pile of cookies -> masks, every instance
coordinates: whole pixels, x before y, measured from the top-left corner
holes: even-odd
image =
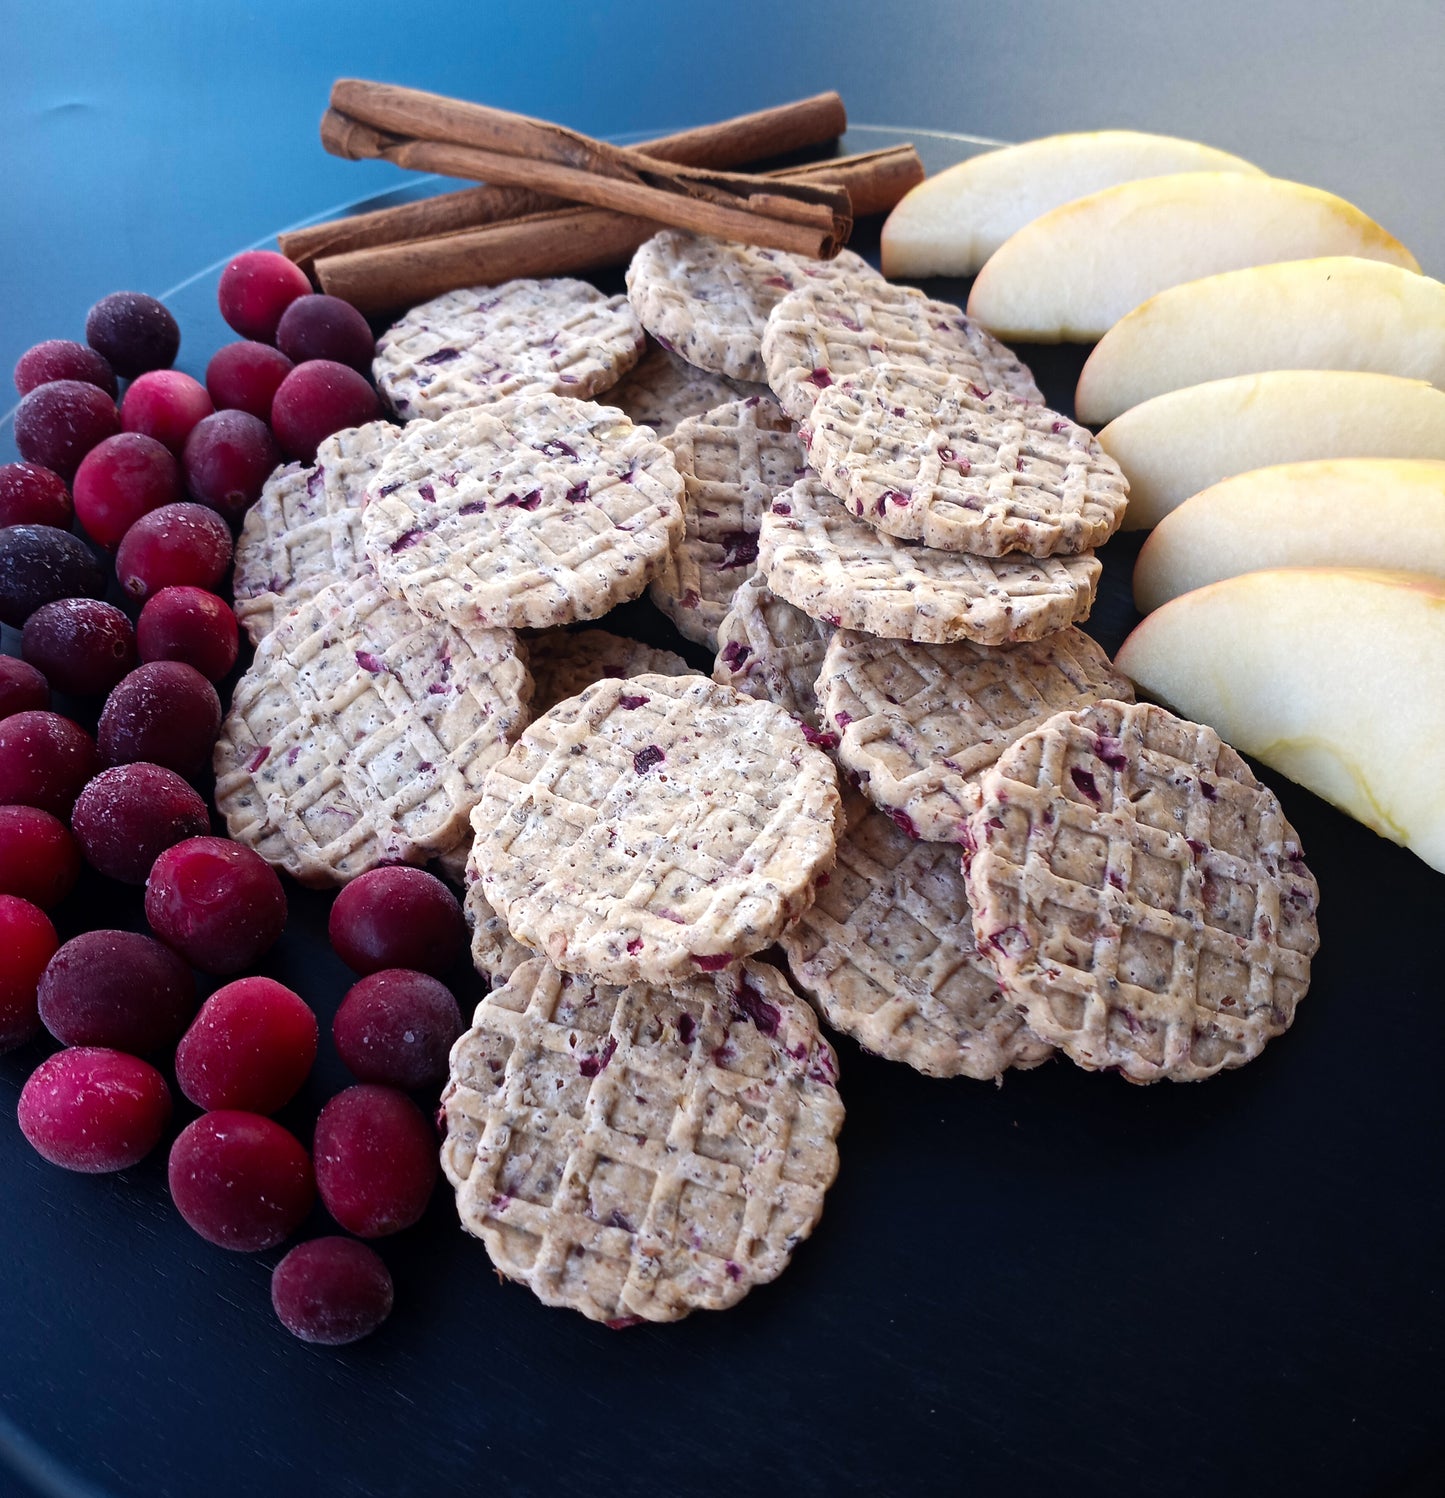
[[[820,1216],[843,1118],[834,1054],[779,964],[835,1028],[928,1074],[995,1078],[1055,1053],[1138,1079],[1201,1077],[1246,1060],[1288,1024],[1307,981],[1316,890],[1274,798],[1210,732],[1143,705],[1076,623],[1088,614],[1100,569],[1091,552],[1120,524],[1126,485],[1088,432],[1044,406],[1027,368],[951,306],[889,283],[847,251],[827,264],[665,230],[637,251],[624,299],[566,280],[453,292],[409,313],[378,343],[377,383],[404,426],[365,428],[327,440],[312,467],[280,469],[248,520],[237,550],[237,607],[258,647],[217,747],[217,798],[233,834],[309,882],[340,882],[378,862],[431,860],[466,884],[475,962],[495,986],[454,1051],[443,1159],[463,1216],[505,1275],[610,1323],[724,1306],[778,1273]],[[716,662],[710,680],[677,655],[599,629],[571,630],[644,593]]]

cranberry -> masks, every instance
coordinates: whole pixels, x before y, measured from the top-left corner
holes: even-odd
[[[214,590],[229,569],[233,550],[229,526],[215,510],[202,505],[182,502],[157,509],[140,518],[125,534],[116,556],[116,574],[124,591],[133,598],[145,599],[163,588],[184,585]]]
[[[99,767],[96,745],[87,733],[71,720],[50,711],[24,711],[0,721],[0,805],[25,805],[37,807],[63,819],[68,817],[77,796]]]
[[[50,1033],[64,1045],[102,1045],[143,1055],[172,1046],[186,1027],[196,1008],[195,982],[189,968],[175,953],[152,938],[126,931],[101,929],[82,933],[62,945],[49,962],[39,984],[39,1015]]]
[[[26,1140],[50,1163],[76,1172],[99,1173],[123,1170],[139,1162],[158,1144],[171,1116],[171,1097],[164,1079],[155,1068],[130,1055],[101,1047],[78,1047],[48,1057],[28,1079],[19,1097],[19,1125]]]
[[[188,436],[183,455],[186,485],[193,498],[215,510],[232,523],[238,522],[259,496],[266,479],[281,462],[281,454],[266,423],[242,410],[223,410],[200,421]]]
[[[72,890],[78,879],[82,862],[78,846],[63,822],[46,811],[26,806],[0,806],[0,893],[17,896],[49,911]]]
[[[45,604],[28,617],[22,632],[22,653],[26,661],[41,670],[54,690],[82,696],[108,692],[136,663],[135,631],[126,615],[113,605],[91,598],[69,598]]]
[[[331,360],[368,374],[375,351],[375,342],[369,326],[360,312],[348,302],[334,296],[313,294],[297,298],[286,308],[277,327],[276,342],[281,352],[297,364],[313,360]]]
[[[214,407],[205,387],[189,375],[168,369],[144,373],[129,387],[121,404],[122,427],[125,431],[145,434],[162,442],[172,454],[179,456],[190,432],[201,419],[213,413]]]
[[[15,414],[14,432],[16,445],[23,459],[51,469],[67,482],[73,477],[86,453],[104,439],[120,432],[120,415],[114,401],[95,385],[73,380],[62,380],[39,386],[23,398]]]
[[[317,1120],[314,1148],[317,1185],[325,1207],[342,1227],[362,1238],[386,1236],[414,1225],[424,1213],[439,1171],[436,1133],[425,1115],[404,1093],[389,1087],[366,1084],[345,1089],[324,1106]]]
[[[39,670],[16,657],[0,654],[0,721],[20,712],[47,709],[50,700],[48,682]]]
[[[0,527],[19,525],[43,525],[68,530],[74,517],[73,501],[64,480],[57,473],[33,463],[15,462],[0,465]]]
[[[333,1020],[333,1038],[343,1062],[359,1080],[416,1089],[439,1083],[448,1076],[450,1049],[463,1030],[460,1010],[451,991],[435,977],[411,970],[395,969],[372,973],[350,988]]]
[[[314,1013],[293,991],[266,977],[241,978],[216,991],[204,1004],[178,1046],[176,1061],[177,1082],[188,1100],[205,1109],[239,1109],[262,1114],[274,1113],[297,1094],[310,1072],[318,1047],[318,1025]]]
[[[311,291],[310,281],[300,269],[277,252],[258,250],[240,253],[223,269],[218,286],[219,309],[225,322],[244,338],[267,343],[274,341],[281,316],[290,303]]]
[[[58,599],[77,596],[102,597],[107,579],[99,563],[80,539],[58,528],[40,525],[15,525],[0,531],[0,621],[18,628],[40,606]]]
[[[151,763],[129,763],[102,772],[84,788],[75,802],[71,827],[87,862],[100,873],[119,882],[143,885],[157,857],[178,842],[209,832],[209,817],[205,800],[176,772]]]
[[[106,358],[116,372],[126,378],[133,378],[149,371],[170,368],[180,347],[180,331],[175,319],[166,307],[154,297],[139,292],[116,292],[105,297],[92,306],[86,318],[86,338],[91,347]]]
[[[466,947],[466,927],[459,903],[443,882],[425,871],[407,867],[387,867],[364,873],[342,889],[332,906],[327,929],[332,946],[346,964],[362,975],[388,968],[411,968],[439,976],[451,970]]]
[[[226,345],[213,356],[206,370],[206,387],[216,409],[239,409],[268,422],[275,391],[293,367],[292,361],[277,349],[263,343],[244,341]]]
[[[0,1052],[11,1050],[33,1038],[42,1029],[37,1004],[38,985],[46,966],[57,949],[58,939],[52,923],[40,908],[26,899],[10,894],[0,894]]]
[[[186,777],[198,774],[208,765],[221,725],[221,704],[213,685],[195,669],[180,662],[164,661],[141,665],[124,677],[107,698],[98,724],[98,742],[103,761],[111,765],[143,760],[162,765]]]
[[[114,399],[117,393],[117,380],[114,372],[105,359],[93,349],[71,340],[52,339],[37,344],[22,354],[14,369],[14,380],[17,391],[22,397],[43,384],[64,380],[72,380],[92,384]]]
[[[249,1111],[217,1110],[192,1121],[176,1139],[169,1158],[168,1177],[172,1200],[189,1226],[207,1241],[226,1249],[243,1252],[261,1251],[278,1245],[302,1223],[315,1199],[315,1184],[310,1160],[300,1141],[275,1121]]]
[[[379,1256],[367,1245],[339,1235],[312,1240],[289,1251],[273,1271],[271,1290],[273,1308],[284,1327],[301,1341],[333,1347],[354,1342],[376,1331],[392,1310],[394,1294],[391,1276]]]
[[[326,359],[316,359],[297,366],[280,384],[272,404],[271,425],[286,456],[310,463],[320,442],[337,431],[365,424],[379,418],[382,412],[376,392],[362,375],[347,365]]]
[[[220,680],[235,666],[239,649],[239,631],[235,613],[223,600],[202,588],[191,586],[168,586],[154,593],[143,607],[135,630],[141,661],[175,660],[192,666],[213,683]]]
[[[152,930],[202,971],[229,975],[251,965],[273,946],[283,932],[288,915],[286,896],[277,874],[257,853],[225,838],[197,835],[168,848],[156,859],[147,883],[145,909]]]

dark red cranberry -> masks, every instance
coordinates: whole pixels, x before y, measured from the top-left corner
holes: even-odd
[[[291,990],[270,979],[258,976],[239,979],[217,990],[203,1005],[176,1050],[176,1073],[179,1086],[188,1099],[203,1109],[238,1109],[271,1115],[292,1099],[308,1078],[318,1048],[318,1025],[314,1012]]]
[[[389,1235],[413,1225],[423,1216],[438,1174],[438,1148],[435,1130],[424,1114],[404,1093],[389,1087],[366,1084],[345,1089],[324,1105],[316,1125],[314,1149],[317,1186],[325,1207],[342,1227],[364,1239]]]
[[[86,732],[69,719],[49,711],[23,711],[0,721],[0,805],[26,805],[40,808],[61,819],[68,818],[75,799],[100,766],[96,744]]]
[[[101,1047],[80,1047],[62,1051],[44,1061],[27,1081],[21,1093],[18,1110],[21,1133],[44,1159],[67,1170],[89,1173],[121,1171],[141,1161],[159,1142],[171,1116],[171,1097],[164,1079],[155,1068],[129,1054]]]
[[[65,824],[52,814],[29,806],[0,806],[0,893],[17,896],[49,911],[72,890],[79,876],[82,862],[79,848]]]
[[[73,501],[64,480],[57,473],[33,463],[16,462],[0,465],[0,528],[17,525],[42,525],[68,530],[74,517]]]
[[[330,295],[312,294],[297,298],[286,308],[277,327],[276,342],[280,351],[297,364],[313,360],[332,360],[369,375],[376,344],[366,320],[358,310],[346,301]]]
[[[62,380],[73,380],[95,385],[113,399],[118,392],[115,373],[105,359],[93,349],[72,340],[51,339],[37,344],[22,354],[14,369],[14,380],[17,391],[22,396],[44,384]]]
[[[141,661],[175,660],[190,665],[212,682],[220,681],[234,666],[239,652],[239,630],[234,612],[221,598],[197,586],[168,586],[154,593],[143,607],[135,630]]]
[[[466,946],[466,928],[459,903],[444,883],[425,871],[407,867],[389,867],[366,872],[344,887],[332,905],[328,928],[331,944],[343,961],[362,975],[388,968],[411,968],[440,977],[458,962]]]
[[[213,413],[214,407],[205,387],[192,377],[179,371],[166,369],[152,371],[137,378],[127,391],[121,405],[122,426],[125,431],[145,434],[163,443],[170,452],[179,456],[191,431],[200,420]]]
[[[289,1251],[273,1271],[271,1290],[273,1308],[284,1327],[301,1341],[324,1346],[348,1345],[372,1333],[385,1321],[393,1306],[393,1282],[385,1265],[373,1249],[351,1238],[332,1236],[312,1240]]]
[[[15,525],[0,531],[0,622],[20,628],[33,611],[45,604],[66,597],[101,597],[105,590],[106,576],[97,559],[80,539],[58,528],[40,525]]]
[[[40,670],[54,690],[76,695],[105,694],[136,664],[135,632],[127,616],[115,606],[93,598],[69,598],[45,604],[29,616],[22,631],[22,653],[26,661]]]
[[[86,318],[86,338],[91,347],[103,356],[118,374],[129,379],[149,371],[170,368],[180,347],[180,330],[170,311],[154,297],[139,292],[116,292],[105,297],[92,306]]]
[[[21,712],[46,709],[49,705],[49,688],[43,673],[17,657],[0,654],[0,721]]]
[[[153,763],[129,763],[103,771],[88,784],[77,798],[72,815],[72,830],[87,862],[101,874],[124,883],[144,884],[157,858],[173,845],[209,832],[207,804],[186,781],[173,771]]]
[[[302,1223],[315,1199],[315,1182],[309,1157],[296,1137],[269,1118],[241,1110],[217,1110],[192,1121],[176,1139],[169,1158],[168,1178],[172,1199],[188,1226],[219,1248],[252,1253],[279,1245]]]
[[[335,432],[377,420],[382,414],[378,398],[370,383],[356,370],[334,360],[318,359],[297,366],[279,386],[272,404],[271,425],[283,451],[290,458],[311,463],[320,442]]]
[[[215,510],[233,524],[238,523],[259,496],[266,479],[281,462],[281,454],[266,423],[242,410],[223,410],[200,421],[186,441],[183,457],[186,485],[193,498]]]
[[[206,387],[216,409],[239,409],[268,422],[275,392],[292,368],[292,361],[274,347],[253,341],[243,341],[224,346],[211,359],[206,371]]]
[[[285,257],[274,251],[256,250],[240,253],[223,269],[218,286],[219,309],[225,322],[244,338],[269,343],[274,341],[281,316],[292,301],[311,292],[311,285],[305,274]]]
[[[23,398],[15,414],[15,442],[23,459],[50,469],[67,482],[73,478],[84,456],[101,441],[120,432],[120,413],[113,400],[96,386],[81,381],[63,380],[39,386]]]
[[[153,930],[203,972],[232,974],[253,964],[279,940],[287,920],[287,899],[277,874],[256,852],[224,838],[198,835],[172,845],[156,859],[147,884],[145,909]]]
[[[57,949],[58,939],[53,926],[43,910],[26,899],[8,893],[0,895],[0,1052],[11,1050],[27,1042],[40,1032],[41,1026],[37,1004],[37,988],[44,970]]]
[[[351,987],[333,1019],[333,1038],[343,1062],[360,1081],[385,1083],[411,1091],[442,1082],[448,1076],[450,1048],[464,1029],[459,1008],[451,991],[434,976],[412,970],[394,969],[373,973]]]
[[[214,687],[197,670],[182,663],[166,661],[141,665],[121,680],[107,699],[98,724],[98,742],[103,761],[111,765],[143,760],[164,766],[186,777],[198,774],[208,765],[221,725],[221,705]]]
[[[141,517],[126,533],[116,554],[116,576],[130,598],[145,599],[164,588],[182,586],[214,589],[219,585],[230,565],[233,547],[228,524],[215,510],[203,505],[184,502],[165,506]]]
[[[144,1056],[174,1045],[196,1011],[195,980],[181,957],[152,938],[127,931],[97,930],[82,933],[58,948],[40,979],[38,1002],[40,1017],[51,1034],[64,1045],[102,1045]]]

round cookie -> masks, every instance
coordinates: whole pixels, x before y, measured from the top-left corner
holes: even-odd
[[[538,954],[513,939],[505,923],[487,900],[482,889],[480,872],[472,855],[474,836],[470,829],[464,842],[465,856],[459,883],[464,892],[463,911],[470,933],[470,955],[475,970],[494,988],[507,981],[522,963],[535,958]]]
[[[373,480],[362,522],[365,549],[384,586],[423,613],[469,627],[542,627],[597,617],[644,590],[682,534],[682,481],[666,449],[614,409],[550,394],[527,393],[407,427]]]
[[[441,1157],[465,1229],[480,1237],[499,1272],[524,1283],[546,1304],[568,1306],[609,1325],[675,1320],[695,1309],[723,1309],[783,1271],[796,1247],[815,1227],[838,1164],[836,1140],[844,1119],[834,1055],[812,1014],[771,967],[749,962],[726,974],[690,977],[669,989],[607,985],[533,960],[477,1007],[471,1028],[453,1047],[451,1079],[442,1098],[447,1134]]]
[[[560,629],[546,631],[526,641],[526,654],[535,684],[532,705],[534,718],[596,682],[608,678],[628,678],[649,672],[678,677],[697,673],[680,655],[599,629],[566,630]]]
[[[402,419],[433,418],[527,390],[551,392],[584,399],[608,389],[636,364],[644,349],[643,331],[625,296],[607,297],[585,281],[562,278],[546,280],[516,280],[492,287],[476,287],[445,293],[410,310],[378,339],[373,367],[376,384],[393,411]]]
[[[834,630],[771,592],[761,574],[754,572],[734,593],[730,612],[719,627],[713,679],[749,696],[775,702],[804,725],[805,733],[822,748],[836,748],[837,735],[823,731],[814,685]]]
[[[1308,986],[1310,960],[1317,947],[1317,886],[1276,797],[1210,728],[1182,720],[1156,706],[1104,702],[1075,713],[1058,715],[1008,748],[982,781],[979,807],[970,818],[965,863],[977,945],[995,964],[1006,992],[1034,1030],[1085,1068],[1116,1070],[1132,1081],[1195,1080],[1247,1062],[1289,1025]]]
[[[621,409],[635,425],[651,427],[659,439],[668,436],[681,421],[737,399],[770,394],[766,385],[728,379],[701,369],[654,343],[635,367],[607,392],[607,403]]]
[[[768,946],[812,899],[817,880],[833,863],[839,803],[835,769],[828,757],[808,744],[800,726],[776,705],[752,700],[704,678],[649,675],[601,681],[538,718],[489,774],[473,822],[484,893],[517,939],[559,966],[613,982],[670,982],[717,969]]]

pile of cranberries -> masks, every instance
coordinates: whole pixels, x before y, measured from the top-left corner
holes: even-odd
[[[254,970],[281,937],[289,910],[282,880],[254,851],[213,834],[205,777],[222,720],[221,692],[240,654],[236,618],[224,594],[235,528],[283,459],[310,460],[325,436],[381,414],[367,376],[374,344],[367,322],[344,301],[312,294],[305,276],[279,254],[247,251],[228,264],[218,287],[222,316],[244,338],[214,355],[203,383],[172,369],[181,339],[174,317],[154,298],[126,291],[101,299],[86,318],[85,344],[55,339],[28,350],[16,365],[18,463],[0,465],[0,621],[19,632],[19,656],[0,653],[0,1052],[55,1041],[23,1086],[18,1110],[21,1133],[44,1159],[73,1172],[116,1172],[137,1164],[173,1133],[166,1177],[183,1220],[210,1243],[242,1253],[275,1249],[298,1230],[319,1201],[345,1234],[306,1241],[281,1258],[272,1278],[272,1304],[283,1326],[305,1341],[340,1344],[370,1333],[390,1314],[394,1287],[384,1262],[365,1242],[410,1228],[423,1215],[438,1177],[436,1125],[411,1094],[434,1104],[462,1018],[444,977],[465,953],[465,930],[456,897],[435,877],[413,868],[379,869],[349,884],[332,906],[329,934],[336,951],[361,977],[336,1010],[331,1037],[357,1081],[322,1106],[310,1148],[273,1116],[295,1102],[311,1076],[321,1034],[316,1011],[297,992]],[[79,927],[110,902],[90,887],[82,910],[67,902],[87,866],[100,878],[143,889],[147,933]]]

